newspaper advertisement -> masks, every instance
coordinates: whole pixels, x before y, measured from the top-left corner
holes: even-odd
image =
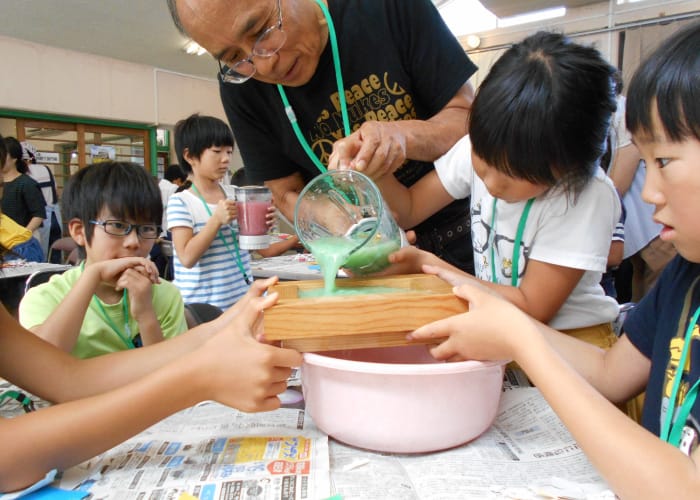
[[[538,390],[533,388],[515,388],[504,391],[496,420],[489,430],[471,443],[447,451],[410,455],[386,454],[363,451],[331,440],[330,446],[331,474],[334,490],[342,495],[343,500],[360,499],[400,498],[407,500],[516,498],[520,499],[563,498],[615,498],[564,426],[548,405]]]
[[[144,432],[107,452],[64,473],[57,487],[89,491],[93,500],[110,498],[122,500],[198,498],[202,500],[227,499],[321,499],[330,496],[328,440],[326,435],[317,430],[303,410],[282,408],[273,412],[247,414],[209,401],[179,413],[155,425]]]

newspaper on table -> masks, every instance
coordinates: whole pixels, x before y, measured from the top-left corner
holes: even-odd
[[[330,439],[316,428],[305,410],[286,408],[264,413],[248,414],[214,403],[205,403],[173,415],[112,450],[65,472],[56,486],[89,490],[92,499],[181,499],[184,492],[201,500],[226,499],[324,499],[335,493],[344,500],[383,499],[427,500],[516,498],[521,499],[563,498],[572,499],[610,499],[615,498],[576,442],[537,389],[527,387],[527,379],[511,373],[506,379],[496,420],[489,430],[470,443],[445,451],[411,455],[381,453],[358,449]],[[7,417],[22,413],[21,407],[10,401],[0,407],[0,413]],[[34,401],[39,406],[46,406],[39,400]]]
[[[503,392],[497,417],[491,428],[477,439],[466,445],[440,452],[410,455],[386,454],[363,451],[331,440],[330,446],[331,474],[334,490],[340,493],[343,499],[385,499],[426,500],[511,498],[526,499],[557,498],[583,499],[590,498],[615,498],[577,444],[536,388],[516,388]]]
[[[282,408],[273,412],[247,414],[213,402],[207,402],[175,414],[109,451],[65,472],[58,487],[90,491],[92,499],[177,499],[191,495],[200,499],[321,499],[330,496],[328,440],[312,423],[303,410]]]

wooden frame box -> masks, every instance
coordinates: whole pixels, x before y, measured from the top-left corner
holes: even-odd
[[[361,279],[353,278],[336,280],[336,288],[386,287],[406,290],[397,292],[311,297],[299,297],[302,291],[323,288],[323,280],[313,280],[281,282],[271,288],[280,295],[278,303],[264,312],[264,328],[265,338],[270,341],[280,341],[283,346],[293,348],[302,352],[360,348],[397,346],[409,343],[405,337],[407,333],[428,323],[467,311],[467,303],[452,294],[452,286],[435,276],[423,274],[414,274]]]

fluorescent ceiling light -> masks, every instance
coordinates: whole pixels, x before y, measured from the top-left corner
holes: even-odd
[[[448,0],[440,5],[439,10],[440,13],[451,32],[456,36],[460,36],[480,32],[488,31],[497,27],[497,17],[487,9],[477,0]]]
[[[188,54],[196,55],[200,56],[207,52],[206,50],[194,41],[190,40],[182,49]]]
[[[513,16],[504,18],[499,18],[497,24],[498,28],[512,26],[529,23],[536,22],[559,17],[563,17],[566,13],[566,7],[556,7],[554,8],[546,9]]]

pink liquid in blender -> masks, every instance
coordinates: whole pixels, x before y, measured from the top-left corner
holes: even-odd
[[[243,202],[237,202],[238,218],[239,230],[241,235],[250,236],[263,235],[267,234],[268,230],[266,216],[271,203],[268,201],[247,201]]]

